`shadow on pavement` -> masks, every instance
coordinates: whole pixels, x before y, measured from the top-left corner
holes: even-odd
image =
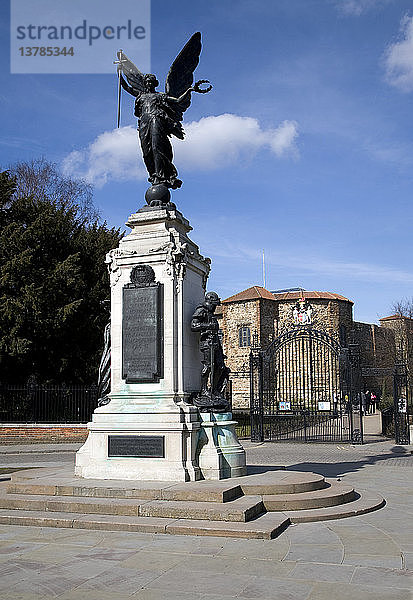
[[[368,456],[356,461],[320,462],[303,462],[285,466],[261,465],[248,465],[248,474],[255,474],[278,470],[291,470],[317,473],[329,477],[334,477],[346,473],[357,472],[367,466],[378,464],[383,461],[388,461],[389,459],[412,458],[410,451],[399,446],[395,446],[390,449],[390,452],[374,456]]]

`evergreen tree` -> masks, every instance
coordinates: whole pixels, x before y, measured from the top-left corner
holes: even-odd
[[[121,235],[119,230],[109,228],[99,220],[91,202],[91,189],[87,184],[63,178],[54,166],[43,160],[22,164],[0,174],[0,381],[23,382],[33,375],[41,382],[92,383],[96,380],[102,344],[103,329],[109,317],[102,303],[109,295],[109,282],[104,261],[105,253],[118,245]]]

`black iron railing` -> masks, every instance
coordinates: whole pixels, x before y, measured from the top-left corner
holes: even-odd
[[[0,423],[87,423],[91,418],[93,411],[97,406],[98,395],[96,386],[73,385],[67,386],[33,385],[0,385]]]
[[[250,412],[247,408],[246,410],[233,410],[232,412],[233,420],[238,422],[235,428],[236,432],[238,438],[242,439],[251,438],[251,423]]]
[[[394,407],[389,407],[381,411],[382,421],[382,435],[388,437],[393,438],[395,434],[394,421]]]

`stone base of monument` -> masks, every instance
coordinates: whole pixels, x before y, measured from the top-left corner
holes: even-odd
[[[206,283],[210,267],[210,260],[202,256],[197,245],[188,237],[191,227],[186,218],[172,205],[141,209],[130,217],[127,224],[132,231],[120,241],[119,247],[109,252],[106,258],[110,273],[111,293],[111,318],[110,335],[111,363],[111,391],[107,398],[109,402],[95,410],[89,427],[89,438],[76,455],[76,474],[84,478],[139,480],[187,481],[201,479],[201,474],[196,462],[196,450],[200,427],[198,410],[186,403],[191,395],[201,388],[201,357],[198,338],[191,330],[190,325],[194,310],[204,300]]]
[[[120,241],[119,247],[110,251],[105,259],[110,271],[111,293],[110,347],[111,391],[105,398],[105,404],[96,409],[88,426],[89,436],[83,447],[77,452],[75,474],[86,479],[120,479],[124,480],[195,481],[199,479],[222,479],[246,474],[245,452],[237,440],[231,414],[208,417],[187,403],[201,388],[202,357],[199,346],[199,336],[191,330],[191,321],[196,310],[205,301],[205,289],[211,261],[202,256],[197,245],[188,237],[191,227],[186,218],[172,205],[146,207],[131,215],[127,223],[132,231]]]
[[[109,407],[98,408],[93,415],[92,422],[88,424],[89,432],[88,438],[76,455],[75,475],[85,478],[137,480],[186,481],[201,479],[201,474],[195,460],[199,429],[198,409],[186,405],[160,409],[156,413],[152,407],[146,410],[141,406],[134,406],[130,403],[116,407],[116,401]]]
[[[246,475],[247,471],[245,450],[238,440],[235,430],[236,421],[232,421],[232,413],[222,413],[200,412],[201,429],[199,436],[197,452],[198,456],[198,464],[203,478],[209,480],[217,480]]]
[[[180,407],[174,407],[167,411],[140,410],[129,405],[128,410],[134,412],[105,412],[109,409],[104,407],[96,410],[89,426],[89,437],[76,455],[75,475],[85,478],[108,479],[175,481],[217,480],[247,475],[245,450],[238,440],[235,431],[236,421],[232,421],[232,413],[199,413],[196,408],[184,404]]]
[[[183,483],[167,481],[137,481],[86,479],[75,478],[70,467],[32,469],[11,474],[11,481],[0,482],[0,524],[7,524],[80,529],[216,536],[271,539],[282,533],[290,524],[344,518],[364,514],[383,507],[386,502],[378,494],[368,491],[355,491],[350,485],[313,473],[282,470],[272,471],[219,481],[196,481]]]

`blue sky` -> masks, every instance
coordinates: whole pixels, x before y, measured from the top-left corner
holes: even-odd
[[[297,287],[341,293],[355,302],[355,319],[372,322],[390,313],[393,301],[413,296],[412,234],[413,164],[413,0],[204,0],[171,2],[152,0],[152,69],[162,83],[173,59],[194,30],[203,32],[203,50],[195,78],[209,78],[215,87],[209,95],[196,95],[185,116],[187,141],[176,145],[176,165],[184,184],[172,197],[193,227],[192,238],[213,261],[209,287],[225,297],[252,285],[262,285],[261,249],[265,248],[267,289]],[[88,177],[95,185],[95,202],[109,225],[123,226],[129,214],[142,206],[147,184],[141,162],[130,96],[123,95],[121,131],[114,131],[116,111],[116,75],[10,75],[9,26],[9,2],[0,1],[1,136],[0,141],[0,165],[4,168],[18,160],[43,156],[61,165],[71,175]]]

